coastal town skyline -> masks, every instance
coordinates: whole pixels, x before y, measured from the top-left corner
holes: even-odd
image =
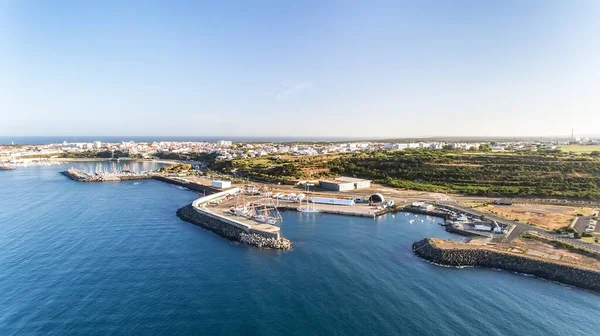
[[[600,68],[600,49],[597,42],[599,4],[593,1],[569,2],[522,1],[509,4],[471,1],[448,4],[382,2],[374,4],[353,2],[261,3],[226,3],[132,4],[63,2],[56,4],[11,1],[0,4],[0,93],[0,135],[174,135],[313,136],[368,138],[454,136],[547,136],[564,134],[573,128],[580,134],[597,134],[599,98],[594,89],[600,84],[595,69]]]

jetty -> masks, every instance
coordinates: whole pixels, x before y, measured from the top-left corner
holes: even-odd
[[[418,214],[422,214],[434,217],[438,217],[442,218],[446,220],[450,219],[451,217],[449,213],[433,209],[434,208],[430,209],[425,208],[425,209],[415,206],[411,205],[407,205],[403,207],[401,211],[413,213]]]
[[[426,238],[413,244],[413,250],[416,255],[424,259],[439,265],[458,267],[481,267],[497,269],[532,275],[545,279],[595,291],[600,292],[600,271],[596,269],[542,258],[531,255],[522,254],[499,250],[489,246],[461,243],[431,238]]]
[[[231,189],[201,197],[190,204],[178,210],[177,214],[179,218],[207,229],[216,233],[225,238],[261,248],[267,248],[285,250],[290,249],[292,244],[288,239],[281,237],[280,232],[280,227],[265,223],[261,223],[232,214],[226,211],[219,211],[220,208],[209,209],[208,205],[231,197],[240,193],[240,188],[231,188]]]
[[[115,182],[131,180],[135,180],[148,179],[152,178],[152,174],[145,172],[139,173],[127,171],[107,172],[99,172],[94,174],[90,174],[84,171],[72,168],[60,173],[71,179],[80,182]]]

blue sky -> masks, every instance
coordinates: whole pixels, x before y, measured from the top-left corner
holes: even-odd
[[[417,136],[568,135],[573,127],[580,134],[599,134],[600,116],[600,4],[595,1],[319,1],[95,1],[12,1],[0,3],[0,135],[176,135],[413,137]]]

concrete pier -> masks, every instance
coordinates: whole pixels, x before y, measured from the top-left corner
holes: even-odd
[[[336,214],[334,215],[354,216],[372,218],[374,218],[379,215],[379,211],[373,211],[365,207],[353,206],[325,205],[327,204],[315,204],[315,208],[319,213]],[[301,205],[297,203],[283,203],[285,204],[280,204],[276,207],[281,211],[297,211],[298,207]]]
[[[226,238],[261,248],[267,248],[287,250],[291,248],[291,242],[287,239],[280,236],[280,228],[277,226],[257,222],[233,215],[225,211],[220,212],[218,208],[212,211],[207,207],[207,203],[235,195],[241,191],[238,187],[227,190],[202,197],[196,200],[190,205],[179,210],[177,215],[182,219],[210,230]]]
[[[448,219],[451,217],[448,213],[440,211],[434,211],[426,210],[415,207],[408,205],[410,206],[405,206],[401,211],[419,214],[423,214],[435,217],[439,217],[441,218]]]
[[[182,178],[165,176],[160,175],[156,174],[152,174],[152,178],[157,180],[163,182],[180,186],[184,187],[197,192],[203,193],[207,195],[213,194],[221,191],[220,189],[214,188],[210,186],[204,185],[191,181]]]

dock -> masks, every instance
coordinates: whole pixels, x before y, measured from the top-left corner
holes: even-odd
[[[351,206],[332,205],[324,204],[314,204],[315,209],[320,213],[349,216],[365,217],[370,218],[374,218],[390,211],[391,210],[387,208],[383,209],[377,209],[373,207],[366,204],[355,205]],[[300,203],[290,202],[277,205],[277,208],[281,211],[297,211],[298,207],[301,207]]]
[[[408,205],[404,207],[403,207],[401,211],[413,213],[420,214],[428,215],[434,217],[439,217],[444,219],[446,220],[451,218],[450,214],[446,212],[434,210],[429,210],[423,209],[409,205]]]

